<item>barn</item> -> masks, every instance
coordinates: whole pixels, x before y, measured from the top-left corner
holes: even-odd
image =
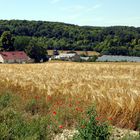
[[[12,52],[0,52],[0,63],[26,63],[30,61],[30,59],[24,51],[14,51]]]
[[[67,54],[61,53],[63,54],[57,55],[52,57],[52,59],[58,60],[69,61],[80,61],[80,56],[75,53],[65,53]]]

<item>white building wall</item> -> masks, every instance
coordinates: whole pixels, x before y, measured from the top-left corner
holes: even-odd
[[[4,63],[4,59],[3,58],[0,53],[0,63]]]
[[[11,59],[9,59],[9,61],[8,59],[6,63],[15,63],[15,60]]]

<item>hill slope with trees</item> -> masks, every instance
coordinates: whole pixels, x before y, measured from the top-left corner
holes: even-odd
[[[9,31],[13,34],[14,38],[14,48],[17,50],[27,50],[27,49],[34,40],[37,40],[33,43],[36,43],[43,47],[47,49],[72,50],[75,50],[94,51],[100,52],[102,54],[121,55],[136,56],[140,56],[140,28],[130,27],[124,26],[102,27],[80,26],[62,23],[56,22],[37,21],[17,20],[0,20],[0,37],[4,31]]]

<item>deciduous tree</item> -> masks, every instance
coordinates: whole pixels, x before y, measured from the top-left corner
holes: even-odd
[[[13,46],[14,42],[14,39],[10,31],[4,31],[1,37],[1,42],[3,49],[3,50],[7,51],[11,51],[15,50]]]

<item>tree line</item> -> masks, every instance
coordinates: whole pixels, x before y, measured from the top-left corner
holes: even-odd
[[[102,53],[100,54],[113,55],[121,55],[136,56],[140,56],[140,28],[131,27],[123,26],[103,27],[81,26],[74,25],[56,22],[37,21],[17,20],[0,20],[0,36],[2,35],[4,31],[10,31],[14,38],[14,42],[13,45],[16,50],[21,50],[25,51],[29,50],[34,46],[38,46],[38,48],[42,47],[46,49],[68,50],[75,50],[92,51],[96,51]]]
[[[44,62],[48,60],[47,49],[44,47],[36,40],[31,39],[31,40],[28,45],[28,46],[20,50],[20,51],[24,51],[28,54],[30,58],[34,59],[35,62],[38,62],[43,61]],[[14,38],[10,31],[4,31],[1,36],[0,41],[1,45],[0,43],[0,51],[18,51],[18,47],[17,49],[14,45],[15,40],[15,36]]]

